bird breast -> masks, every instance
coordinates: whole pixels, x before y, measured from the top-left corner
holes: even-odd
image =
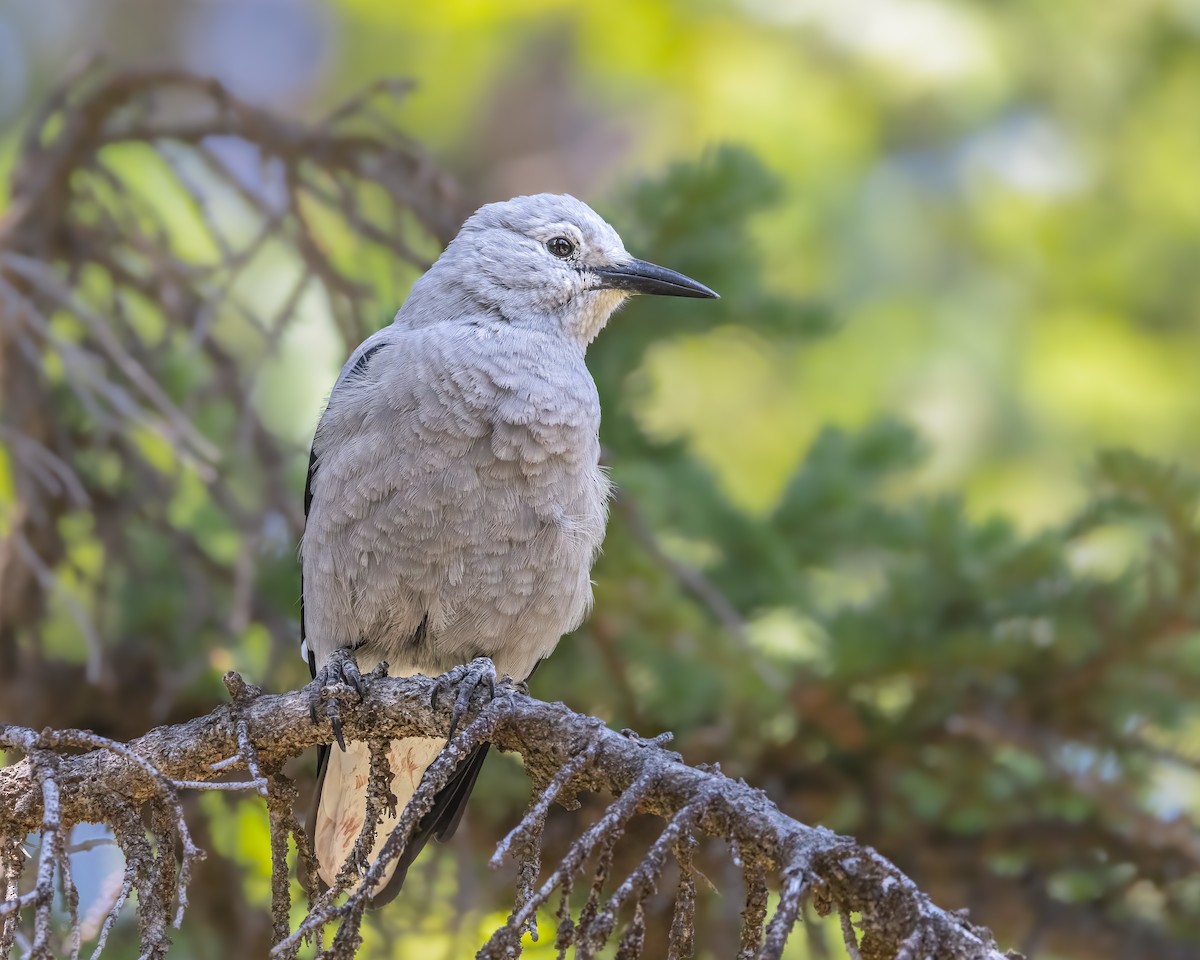
[[[318,466],[310,528],[315,523],[330,557],[323,586],[341,590],[358,634],[380,655],[430,673],[480,655],[492,656],[500,670],[521,677],[585,616],[591,597],[589,573],[604,534],[610,485],[599,465],[599,402],[578,345],[525,331],[463,328],[411,330],[355,383],[336,390],[318,433]],[[306,593],[323,587],[310,583],[306,559]]]

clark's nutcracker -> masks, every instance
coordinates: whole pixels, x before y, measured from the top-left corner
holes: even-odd
[[[491,658],[495,670],[466,677],[475,684],[490,684],[496,672],[524,679],[585,616],[591,600],[590,569],[604,537],[610,484],[599,462],[597,390],[584,362],[585,349],[630,293],[716,299],[712,290],[676,272],[630,257],[613,227],[574,197],[542,194],[481,207],[414,287],[392,323],[363,342],[344,365],[316,431],[305,494],[306,522],[302,545],[302,651],[316,680],[360,685],[360,674],[386,660],[392,675],[438,675],[480,657]],[[363,826],[369,758],[367,744],[353,741],[340,750],[322,748],[310,829],[323,883],[332,884]],[[445,840],[454,832],[485,755],[483,747],[462,763],[385,879],[375,905],[394,898],[409,866],[431,834]],[[405,738],[391,743],[392,788],[401,811],[444,742],[434,738]],[[384,814],[373,857],[396,823]]]

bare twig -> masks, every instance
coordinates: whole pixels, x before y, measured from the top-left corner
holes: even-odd
[[[22,452],[12,463],[17,504],[0,542],[0,622],[37,625],[67,557],[59,520],[99,501],[112,528],[162,530],[159,520],[184,486],[198,476],[221,509],[245,532],[272,515],[287,519],[293,540],[302,521],[293,475],[303,453],[271,435],[260,419],[255,394],[262,359],[276,350],[307,303],[327,300],[344,337],[353,343],[372,332],[386,313],[351,261],[335,262],[325,242],[329,220],[341,221],[347,242],[422,269],[428,262],[415,248],[448,239],[459,222],[455,188],[423,151],[376,108],[378,97],[405,95],[405,81],[381,82],[314,124],[293,120],[244,102],[215,80],[172,69],[117,72],[93,65],[55,92],[32,122],[17,157],[0,230],[0,432]],[[232,583],[238,617],[259,614],[252,589],[259,555],[243,551],[236,567],[216,564],[193,538],[171,531],[180,569],[205,569],[212,584]],[[88,680],[102,684],[114,641],[97,627],[106,578],[94,597],[61,596],[89,642]],[[254,270],[267,261],[284,264],[296,279],[274,303],[248,289]],[[245,486],[235,493],[227,470],[214,470],[217,458],[261,465],[257,504],[247,510]],[[221,403],[238,410],[241,429],[218,450],[203,428]],[[97,444],[112,458],[129,491],[116,496],[86,460]],[[122,158],[154,154],[163,162],[153,196]],[[98,438],[78,444],[72,405],[81,406]],[[194,214],[187,230],[165,213],[164,192]],[[110,537],[101,567],[121,566],[123,543]],[[277,644],[291,643],[290,624],[277,615],[270,624]],[[217,629],[221,606],[200,600],[198,616]],[[0,630],[0,658],[13,653],[10,632]],[[187,355],[187,387],[180,390],[180,358]],[[361,199],[370,190],[370,218]],[[149,433],[161,443],[140,442]]]

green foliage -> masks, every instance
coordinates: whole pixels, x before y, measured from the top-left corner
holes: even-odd
[[[401,109],[413,133],[459,166],[473,193],[489,195],[542,187],[609,156],[615,128],[634,140],[618,161],[627,185],[606,195],[589,180],[568,184],[609,216],[633,253],[691,274],[722,293],[719,303],[641,299],[620,312],[588,353],[604,406],[604,453],[627,504],[614,508],[590,621],[536,675],[533,692],[651,735],[671,728],[684,755],[760,785],[791,815],[855,834],[895,859],[947,907],[967,906],[1015,947],[1027,939],[1057,957],[1119,956],[1114,943],[1145,943],[1145,956],[1182,955],[1200,944],[1196,817],[1200,811],[1200,392],[1196,389],[1200,132],[1194,116],[1200,69],[1196,3],[956,2],[681,3],[447,0],[437,6],[344,0],[336,33],[348,53],[316,98],[399,68],[423,86]],[[87,659],[74,604],[92,616],[106,642],[144,655],[164,692],[153,721],[210,706],[229,667],[278,689],[307,679],[294,648],[299,591],[293,527],[265,511],[260,464],[227,462],[237,501],[216,503],[203,476],[141,436],[130,438],[155,465],[147,476],[121,475],[110,448],[50,360],[46,373],[60,388],[55,414],[72,436],[94,440],[75,465],[101,497],[62,524],[68,555],[46,620],[20,638],[55,662]],[[448,916],[456,896],[488,911],[505,895],[480,866],[491,842],[519,815],[525,785],[509,763],[488,761],[464,836],[382,917],[373,956],[421,957],[468,941],[493,915]],[[230,311],[214,327],[250,370],[273,364],[260,400],[299,501],[306,464],[304,442],[348,344],[315,304],[273,358]],[[235,435],[241,418],[183,332],[170,333],[167,390],[219,446]],[[215,851],[242,866],[267,855],[250,799],[206,803]],[[327,253],[380,291],[381,322],[412,276],[376,250],[369,259],[332,226]],[[165,185],[160,161],[148,149],[112,156],[186,237],[196,213]],[[661,556],[696,572],[745,622],[739,639]],[[150,497],[147,523],[116,531],[105,523],[105,498]],[[716,897],[702,902],[702,947],[731,925]],[[281,289],[298,264],[270,262],[252,293]],[[122,563],[98,568],[96,542],[120,543]],[[252,603],[239,596],[238,563],[254,569]],[[248,871],[242,893],[264,909],[261,877]],[[129,712],[110,709],[89,721],[111,733]],[[425,938],[382,941],[411,922]],[[104,304],[104,278],[87,278],[89,296]],[[565,116],[586,118],[566,136],[556,124]],[[413,246],[432,253],[435,241],[414,231]],[[0,503],[14,498],[3,469]],[[698,157],[661,169],[664,157]]]
[[[680,585],[648,561],[626,515],[617,510],[599,569],[597,610],[585,632],[596,644],[566,643],[537,688],[613,717],[611,690],[596,688],[595,670],[607,669],[615,688],[632,690],[630,716],[616,715],[654,733],[661,726],[679,733],[685,756],[705,755],[716,727],[724,768],[754,781],[788,786],[776,794],[785,809],[867,837],[918,872],[936,876],[938,860],[968,863],[986,875],[989,851],[1008,850],[981,886],[1001,891],[1018,876],[1030,901],[1090,903],[1119,926],[1132,897],[1156,889],[1157,909],[1139,914],[1154,927],[1196,941],[1178,851],[1151,850],[1162,809],[1197,811],[1200,781],[1195,775],[1199,643],[1200,476],[1123,450],[1100,453],[1090,474],[1088,503],[1073,517],[1032,533],[999,515],[977,520],[958,495],[897,495],[927,452],[914,430],[890,418],[817,436],[776,502],[767,512],[739,510],[681,440],[659,442],[638,427],[639,404],[627,372],[661,343],[739,322],[757,331],[762,314],[744,304],[769,304],[772,343],[804,343],[830,334],[826,311],[764,292],[748,224],[776,196],[772,176],[742,151],[726,149],[633,190],[616,219],[634,222],[638,248],[734,293],[712,310],[653,302],[631,306],[592,354],[605,403],[604,439],[618,484],[651,514],[663,550],[697,565],[748,619],[751,647],[739,650],[726,632],[698,619]],[[713,210],[717,226],[710,234],[695,211]],[[616,645],[601,669],[592,650]],[[769,663],[770,684],[753,663]]]
[[[1023,902],[1090,904],[1116,929],[1153,888],[1155,908],[1138,914],[1164,937],[1200,938],[1184,906],[1194,894],[1181,879],[1186,856],[1157,842],[1164,812],[1194,809],[1200,617],[1200,477],[1127,451],[1101,453],[1090,475],[1091,500],[1071,519],[1032,533],[1000,515],[978,520],[957,495],[902,492],[929,452],[917,430],[892,417],[819,431],[768,510],[742,509],[684,439],[657,436],[643,424],[647,393],[635,375],[663,345],[737,328],[790,349],[838,336],[830,309],[767,288],[751,224],[779,197],[779,181],[745,149],[724,148],[625,191],[611,213],[635,249],[705,280],[725,295],[720,303],[641,301],[620,314],[589,355],[606,410],[602,438],[621,496],[596,574],[596,610],[578,637],[569,638],[534,680],[534,692],[651,733],[671,728],[688,759],[719,761],[727,772],[764,785],[788,812],[862,837],[899,861],[952,905],[962,882]],[[111,571],[110,632],[179,640],[168,656],[196,663],[193,577],[173,566],[169,538],[150,528],[125,531],[128,566]],[[293,624],[297,589],[293,554],[284,550],[261,555],[255,613],[236,638],[207,627],[209,668],[196,676],[201,689],[214,690],[218,672],[234,665],[257,677],[303,676],[280,649],[279,618]],[[242,532],[185,465],[163,461],[164,473],[183,472],[165,519],[200,544],[215,570],[235,567]],[[239,865],[246,900],[265,909],[267,844],[254,800],[204,802],[217,852]],[[474,814],[479,852],[519,813],[524,791],[508,767],[494,763],[484,774]],[[698,573],[746,619],[738,642],[662,556]],[[93,529],[75,517],[63,528],[82,585],[100,574],[88,560]],[[442,931],[451,921],[425,918],[412,944],[454,944]],[[218,400],[200,413],[211,432],[234,427]],[[106,474],[102,451],[94,452],[95,480],[118,495],[127,479]],[[434,864],[428,882],[449,896],[459,881]],[[61,617],[50,624],[51,639],[74,629]],[[83,657],[83,650],[48,646],[58,657]],[[228,587],[210,585],[219,610]],[[409,916],[402,902],[389,922]]]

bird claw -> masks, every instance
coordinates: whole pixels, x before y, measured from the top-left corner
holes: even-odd
[[[486,693],[485,704],[495,699],[497,678],[495,666],[491,659],[486,657],[479,657],[466,664],[457,666],[436,678],[430,701],[432,707],[436,708],[440,697],[453,689],[457,691],[451,714],[451,721],[447,740],[452,739],[462,718],[466,713],[477,690],[483,689]]]
[[[340,701],[337,696],[328,696],[325,692],[327,688],[338,685],[345,685],[352,689],[360,701],[363,697],[366,689],[365,681],[358,668],[352,649],[343,647],[334,651],[326,662],[317,672],[310,686],[309,697],[309,712],[313,723],[319,722],[322,704],[325,717],[329,719],[336,742],[341,749],[345,751],[345,741],[342,730]],[[368,675],[374,676],[378,670]]]

